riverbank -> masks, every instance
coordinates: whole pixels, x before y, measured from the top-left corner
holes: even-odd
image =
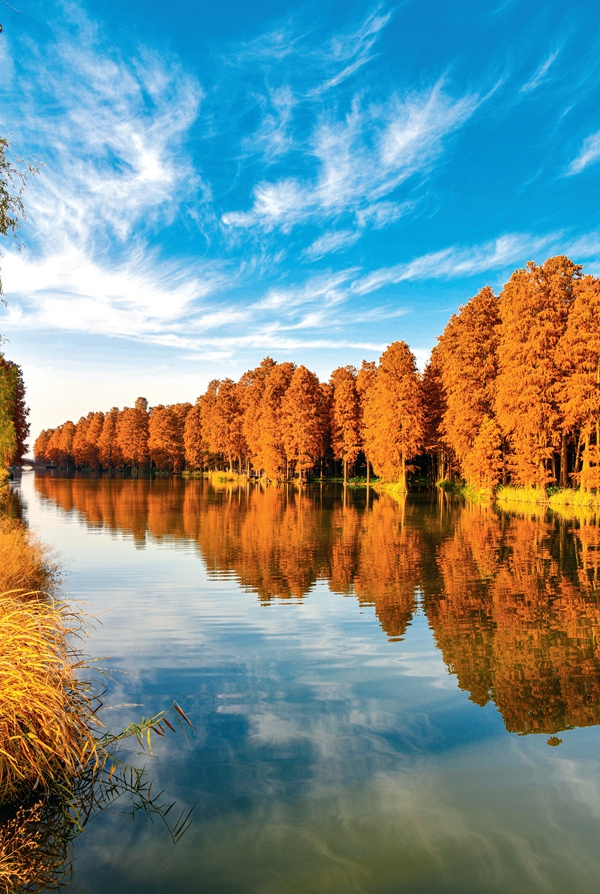
[[[496,489],[495,500],[499,505],[509,507],[515,505],[543,505],[549,508],[563,511],[566,509],[600,511],[600,495],[567,488],[559,489],[550,489],[526,488],[510,486],[506,486]]]
[[[437,485],[441,490],[454,496],[458,496],[475,503],[494,503],[504,509],[527,506],[543,507],[564,513],[571,511],[575,512],[582,511],[600,512],[600,495],[589,492],[567,488],[549,488],[548,490],[540,488],[528,488],[509,485],[498,487],[494,490],[487,488],[477,489],[472,486],[451,481],[442,481]]]
[[[20,518],[11,515],[17,509],[5,488],[0,497],[0,724],[0,806],[4,821],[0,827],[0,892],[35,889],[57,881],[64,865],[68,843],[57,833],[65,818],[60,810],[49,816],[48,804],[53,794],[68,784],[93,757],[96,745],[91,727],[92,707],[76,675],[78,660],[73,648],[73,637],[81,633],[81,620],[51,594],[58,590],[58,569],[53,556],[31,533]]]
[[[91,818],[125,795],[132,808],[163,820],[174,842],[188,829],[190,811],[167,817],[171,808],[161,795],[151,794],[152,784],[143,771],[116,757],[116,751],[124,740],[135,738],[139,751],[151,751],[151,733],[162,736],[169,730],[190,728],[189,722],[177,704],[116,733],[105,730],[98,713],[103,704],[105,688],[93,666],[79,650],[86,633],[84,616],[60,600],[60,575],[56,558],[23,523],[19,498],[5,487],[0,493],[0,894],[35,892],[57,887],[72,871],[71,844]]]

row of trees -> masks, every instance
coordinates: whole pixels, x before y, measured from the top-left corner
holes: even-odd
[[[492,487],[501,482],[535,486],[580,484],[586,490],[600,488],[600,279],[582,274],[582,267],[562,255],[515,271],[498,296],[487,285],[450,319],[422,376],[417,371],[414,356],[404,342],[393,342],[376,363],[363,361],[361,368],[339,367],[324,384],[304,366],[267,359],[239,379],[213,380],[195,403],[149,408],[141,397],[133,408],[97,413],[41,433],[35,445],[36,458],[64,466],[83,468],[182,469],[223,468],[253,469],[273,480],[331,470],[334,460],[343,465],[344,479],[359,460],[385,480],[398,482],[404,489],[411,461],[426,456],[434,479],[460,478],[478,487]]]
[[[35,458],[64,467],[100,469],[154,469],[176,471],[183,469],[223,468],[261,471],[269,480],[306,476],[318,469],[321,473],[336,460],[342,464],[345,480],[361,454],[367,458],[367,474],[372,466],[376,474],[405,485],[409,459],[420,451],[424,433],[424,409],[422,389],[414,357],[405,342],[395,342],[384,352],[378,364],[364,362],[359,372],[351,366],[336,368],[328,383],[320,383],[316,375],[305,367],[286,362],[278,364],[269,357],[235,383],[232,379],[213,380],[194,405],[187,403],[148,408],[147,401],[140,397],[133,408],[88,414],[76,424],[69,422],[40,434],[35,445]]]
[[[513,273],[498,297],[486,286],[452,317],[433,352],[422,381],[429,411],[427,447],[441,476],[461,477],[477,486],[492,486],[504,480],[531,487],[578,484],[585,490],[600,488],[600,279],[582,273],[582,267],[559,255],[539,266],[532,262]]]

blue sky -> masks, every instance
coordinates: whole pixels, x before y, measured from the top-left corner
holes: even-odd
[[[195,399],[212,377],[237,376],[267,355],[306,364],[324,378],[338,365],[376,358],[391,340],[406,339],[422,366],[449,316],[486,282],[498,290],[516,266],[562,252],[600,274],[600,5],[594,3],[474,2],[422,0],[391,5],[362,2],[159,2],[47,3],[14,0],[21,14],[0,5],[0,133],[11,134],[16,152],[45,165],[28,188],[23,252],[2,246],[7,307],[0,328],[9,339],[5,354],[23,365],[34,432],[94,410],[130,404],[141,394],[152,404]]]

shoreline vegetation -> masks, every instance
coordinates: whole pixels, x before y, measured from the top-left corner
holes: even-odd
[[[449,494],[462,497],[471,502],[482,503],[488,502],[497,504],[501,508],[511,509],[515,507],[524,506],[544,507],[563,514],[572,512],[583,511],[600,512],[600,493],[592,491],[585,492],[571,488],[529,488],[507,485],[500,485],[494,489],[485,488],[477,489],[466,484],[449,481],[438,482],[438,488]]]
[[[236,382],[232,378],[214,379],[195,402],[149,407],[146,398],[138,398],[133,407],[97,412],[40,432],[35,444],[36,460],[70,472],[79,469],[193,475],[208,471],[225,477],[243,474],[273,483],[341,477],[346,485],[358,477],[379,479],[378,486],[405,493],[411,479],[450,480],[474,493],[498,491],[500,500],[545,501],[566,506],[595,503],[600,485],[600,278],[584,275],[582,266],[561,255],[515,271],[498,295],[486,285],[450,318],[422,373],[418,372],[414,355],[404,341],[393,341],[376,362],[363,361],[361,367],[340,366],[323,382],[305,366],[266,358]]]
[[[86,636],[85,617],[59,599],[59,566],[45,547],[33,536],[19,516],[14,499],[5,486],[0,495],[0,894],[40,891],[63,883],[72,873],[71,844],[88,822],[117,799],[127,797],[132,813],[140,810],[164,820],[174,842],[185,832],[190,820],[189,812],[167,820],[168,803],[151,795],[151,782],[140,769],[130,766],[116,755],[123,741],[133,738],[142,751],[152,752],[151,735],[189,726],[189,722],[175,702],[171,708],[115,734],[105,729],[99,717],[106,690],[92,664],[85,660],[80,647]]]

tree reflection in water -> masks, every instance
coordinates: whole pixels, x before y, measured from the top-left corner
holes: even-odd
[[[305,598],[318,580],[326,580],[331,591],[354,597],[363,605],[373,606],[382,628],[390,639],[402,639],[415,612],[424,611],[449,671],[477,705],[495,702],[509,732],[552,734],[573,726],[600,724],[599,576],[600,530],[594,517],[562,518],[556,514],[505,514],[489,506],[465,506],[438,492],[395,499],[387,495],[318,484],[304,490],[248,485],[216,487],[205,481],[62,478],[47,476],[35,479],[40,496],[81,517],[89,525],[129,535],[139,547],[149,539],[194,543],[211,575],[234,575],[240,586],[256,593],[261,601]]]

